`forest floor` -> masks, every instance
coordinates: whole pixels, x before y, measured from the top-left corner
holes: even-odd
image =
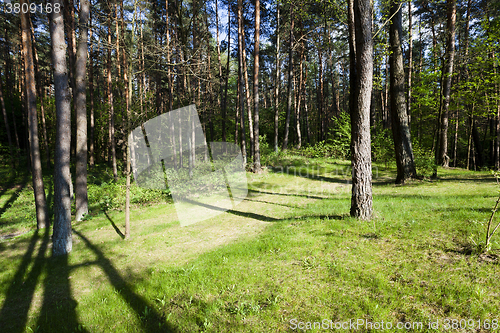
[[[68,257],[50,258],[50,230],[33,231],[33,212],[24,213],[17,201],[29,203],[29,183],[22,176],[0,184],[0,308],[0,332],[262,332],[319,331],[336,328],[340,331],[375,331],[381,324],[395,332],[402,324],[416,332],[445,332],[450,330],[466,332],[499,331],[500,288],[498,282],[500,274],[500,235],[494,236],[492,250],[485,254],[476,251],[476,244],[484,243],[485,227],[498,194],[498,186],[490,172],[473,172],[460,169],[439,169],[439,180],[414,180],[403,186],[394,185],[395,169],[381,166],[374,167],[374,219],[368,223],[348,217],[350,205],[349,162],[324,159],[297,159],[287,161],[289,168],[269,168],[261,174],[248,174],[249,196],[235,208],[211,219],[181,228],[171,201],[135,205],[131,212],[131,238],[123,241],[124,213],[120,207],[96,210],[87,220],[73,223],[73,251]]]

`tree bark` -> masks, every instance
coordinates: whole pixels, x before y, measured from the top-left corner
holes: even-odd
[[[15,158],[13,146],[8,118],[5,106],[5,104],[3,96],[3,87],[2,80],[0,77],[0,99],[5,127],[7,135],[9,147],[10,157],[12,170],[15,171]]]
[[[392,122],[392,129],[396,156],[397,172],[396,183],[399,184],[403,183],[408,179],[416,177],[416,171],[413,154],[411,140],[404,89],[404,78],[405,80],[401,39],[402,35],[402,8],[397,1],[392,1],[390,9],[390,16],[393,17],[390,26],[390,94],[391,99],[390,106]]]
[[[90,30],[89,32],[90,42],[89,71],[89,87],[90,109],[90,127],[89,150],[89,162],[91,169],[95,164],[95,126],[94,103],[94,78],[93,53],[92,30],[92,14],[89,10]]]
[[[446,59],[442,77],[442,92],[440,98],[441,127],[439,148],[438,163],[444,167],[449,167],[448,144],[449,108],[451,91],[453,68],[455,52],[455,33],[456,11],[456,0],[447,0],[447,36]]]
[[[301,42],[300,51],[299,78],[298,82],[297,101],[297,105],[295,111],[296,128],[297,134],[297,149],[300,149],[302,146],[302,136],[300,122],[301,117],[301,113],[300,113],[304,87],[303,73],[304,67],[303,65],[304,61],[304,45],[303,41]],[[302,35],[303,37],[303,29],[301,29]]]
[[[260,152],[259,135],[259,56],[260,24],[260,0],[255,0],[255,29],[254,38],[255,42],[254,47],[254,75],[253,79],[254,99],[254,166],[253,171],[257,173],[261,172]]]
[[[68,84],[68,71],[66,63],[66,47],[64,35],[64,20],[61,12],[53,12],[50,26],[52,57],[52,61],[54,69],[54,78],[56,109],[56,132],[54,166],[55,171],[54,180],[54,205],[53,250],[53,255],[55,256],[68,254],[72,249],[71,209],[70,192],[70,179],[71,109],[70,105],[71,99]],[[62,9],[62,0],[52,0],[52,6],[59,5]]]
[[[411,0],[408,0],[408,26],[409,24],[408,31],[409,44],[408,53],[408,85],[407,90],[408,88],[407,102],[406,107],[407,105],[408,126],[411,133],[411,109],[412,87],[412,82],[413,60],[413,47],[412,24],[412,5]]]
[[[244,91],[245,87],[243,70],[243,61],[244,63],[243,54],[243,29],[242,0],[238,0],[237,4],[238,22],[238,77],[239,91],[238,98],[239,96],[240,114],[241,136],[241,140],[243,163],[243,167],[245,167],[247,162],[246,144],[245,123],[245,104]]]
[[[246,48],[244,23],[242,20],[242,26],[241,30],[242,38],[242,55],[243,71],[245,88],[245,92],[247,108],[248,115],[249,131],[250,154],[250,158],[254,158],[254,133],[252,111],[252,107],[250,91],[248,73],[246,55]]]
[[[276,49],[275,62],[276,62],[274,98],[274,150],[277,154],[278,150],[278,143],[279,121],[279,99],[280,77],[280,33],[279,29],[280,25],[280,5],[277,1],[277,9],[276,32]]]
[[[80,221],[88,211],[87,176],[87,119],[86,96],[86,82],[87,42],[87,37],[88,31],[87,24],[89,19],[90,5],[89,0],[80,0],[79,26],[79,42],[77,51],[75,80],[76,86],[76,90],[75,103],[77,128],[76,147],[76,178],[75,185],[76,207],[76,220]]]
[[[350,78],[351,82],[351,96],[350,100],[351,116],[351,143],[352,189],[351,206],[350,215],[365,220],[371,220],[373,208],[372,197],[371,145],[370,130],[370,109],[372,86],[373,67],[372,20],[372,9],[370,0],[348,0],[348,18],[350,37],[349,41],[351,68]]]
[[[35,46],[33,45],[34,66],[35,70],[35,79],[39,97],[40,99],[40,105],[42,128],[42,133],[44,145],[46,164],[47,168],[50,168],[50,154],[48,140],[45,116],[44,99],[43,89],[41,81],[41,75],[38,64],[39,62],[37,50]],[[32,23],[30,18],[29,23],[31,31],[31,35],[34,36],[34,31]]]
[[[230,73],[230,58],[231,34],[231,5],[229,2],[228,7],[228,51],[226,67],[225,80],[224,98],[223,99],[222,106],[223,124],[223,130],[225,134],[225,120],[227,112],[227,102],[228,88],[228,84]],[[237,120],[235,122],[236,133],[235,134],[235,142],[238,142],[237,136],[238,138],[237,132],[238,124]],[[225,136],[223,136],[223,141],[225,141]],[[236,115],[236,120],[238,119],[238,115]]]
[[[289,134],[290,118],[293,105],[293,99],[292,101],[293,95],[293,48],[294,44],[293,37],[294,22],[293,15],[293,5],[294,4],[290,3],[290,15],[289,50],[288,73],[287,103],[287,112],[285,126],[285,131],[282,150],[286,150],[288,146]]]
[[[17,131],[16,119],[14,111],[12,95],[12,89],[11,73],[10,68],[11,70],[10,55],[10,44],[7,31],[7,27],[4,30],[4,38],[6,45],[5,50],[5,72],[6,80],[7,96],[9,99],[9,104],[11,111],[12,116],[13,126],[14,137],[17,149],[20,149],[19,141],[19,137]]]
[[[108,19],[108,28],[107,37],[108,41],[107,68],[107,83],[108,93],[109,115],[109,146],[111,157],[112,166],[114,179],[117,180],[118,178],[117,172],[116,155],[115,131],[114,120],[114,99],[112,86],[111,71],[111,16]]]
[[[36,103],[36,88],[32,48],[31,30],[29,24],[29,12],[21,12],[21,25],[22,33],[23,53],[26,85],[26,104],[28,113],[28,117],[31,158],[32,174],[37,220],[37,229],[45,228],[49,226],[49,222],[46,199],[43,180],[42,169],[39,145],[38,130],[37,108]],[[28,0],[21,0],[21,5],[28,4]]]

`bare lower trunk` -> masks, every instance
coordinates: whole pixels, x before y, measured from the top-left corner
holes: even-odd
[[[252,111],[252,106],[250,92],[248,73],[247,67],[246,54],[245,35],[244,24],[242,27],[242,51],[243,53],[242,58],[243,66],[243,70],[245,89],[246,102],[248,115],[249,129],[250,154],[250,158],[254,158],[254,133]]]
[[[89,15],[90,23],[90,46],[89,69],[89,87],[90,109],[90,127],[89,150],[89,161],[90,167],[93,167],[95,163],[95,130],[94,107],[94,86],[93,71],[94,73],[93,64],[93,53],[92,30],[92,21],[91,10]]]
[[[68,254],[72,249],[71,209],[70,192],[70,185],[71,181],[70,176],[71,112],[70,104],[71,98],[69,93],[68,80],[68,72],[66,64],[66,46],[64,38],[64,22],[62,13],[53,12],[50,25],[52,56],[52,60],[54,71],[54,78],[56,109],[56,141],[54,170],[54,206],[53,251],[53,256]],[[55,0],[52,2],[53,6],[57,4],[62,7],[62,0]]]
[[[276,54],[275,59],[276,65],[275,63],[276,68],[275,74],[276,74],[275,78],[274,101],[274,151],[278,153],[278,142],[279,120],[279,98],[280,76],[280,57],[279,53],[280,45],[280,37],[279,33],[280,19],[280,11],[279,2],[277,2],[277,11],[276,36],[277,40],[276,45]]]
[[[108,48],[107,71],[107,83],[108,93],[109,115],[109,146],[111,157],[112,166],[114,179],[117,180],[118,178],[117,174],[116,153],[115,133],[114,118],[114,99],[112,86],[111,71],[111,18],[109,18],[108,25]]]
[[[259,132],[259,56],[260,24],[260,0],[255,0],[255,31],[254,38],[255,42],[254,49],[254,75],[253,79],[254,97],[254,161],[254,172],[261,172],[260,155]]]
[[[237,8],[238,14],[238,74],[239,94],[238,94],[240,109],[241,140],[242,151],[243,161],[243,167],[245,167],[247,162],[246,142],[245,125],[245,111],[244,85],[243,62],[244,64],[243,41],[243,27],[242,0],[238,0],[238,10]]]
[[[10,156],[12,170],[15,171],[15,158],[13,146],[8,118],[5,106],[5,104],[3,96],[3,87],[1,77],[0,80],[0,99],[5,126],[8,140]]]
[[[43,180],[38,134],[38,125],[36,101],[36,89],[32,49],[31,30],[29,24],[29,13],[21,13],[21,21],[22,35],[23,51],[26,85],[26,104],[28,111],[28,118],[30,142],[31,160],[33,185],[35,200],[37,223],[37,229],[46,228],[49,224],[46,199]],[[22,0],[20,5],[28,4],[28,0]]]
[[[90,8],[89,0],[80,0],[79,29],[80,34],[76,62],[76,71],[75,75],[76,89],[75,103],[77,128],[76,147],[76,178],[75,185],[76,207],[76,220],[79,221],[88,213],[87,174],[87,120],[86,97],[86,73],[87,51],[87,38],[88,30],[87,25],[89,16]]]
[[[438,163],[445,167],[449,167],[448,146],[448,125],[449,109],[451,90],[453,69],[455,52],[455,33],[456,11],[456,0],[447,0],[447,40],[446,59],[442,77],[442,91],[440,99],[441,126],[439,148]]]
[[[370,109],[372,86],[373,65],[372,25],[372,15],[371,2],[367,0],[349,0],[348,18],[350,35],[351,87],[351,97],[350,101],[351,111],[351,143],[352,187],[351,208],[350,212],[351,216],[366,220],[370,220],[372,216],[372,184],[371,161],[370,114]]]
[[[392,2],[390,12],[393,17],[390,26],[390,93],[391,100],[390,105],[394,143],[396,155],[397,172],[396,183],[398,184],[403,183],[408,179],[416,177],[416,171],[412,149],[410,131],[409,127],[404,89],[404,70],[402,49],[401,45],[402,27],[402,10],[396,1]]]
[[[285,131],[283,143],[283,150],[286,150],[288,146],[289,134],[290,118],[293,105],[293,100],[292,102],[293,94],[293,44],[294,46],[293,37],[293,27],[294,23],[293,16],[293,8],[291,4],[290,7],[290,45],[289,50],[288,73],[288,77],[287,100],[287,113],[285,125]]]
[[[410,0],[408,2],[408,25],[409,23],[408,31],[409,29],[408,36],[409,40],[408,57],[408,87],[407,102],[406,104],[407,106],[408,126],[411,130],[411,110],[412,88],[413,56],[413,50],[412,17],[412,4]]]

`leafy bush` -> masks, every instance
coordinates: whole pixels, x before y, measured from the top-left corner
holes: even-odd
[[[416,141],[413,145],[413,151],[417,174],[421,176],[425,176],[430,177],[435,171],[437,167],[435,163],[435,159],[431,151],[425,149]]]
[[[372,158],[374,162],[384,163],[387,166],[391,162],[395,161],[395,157],[393,137],[391,131],[387,129],[382,129],[382,126],[380,126],[376,131],[372,131]]]
[[[333,117],[332,119],[334,123],[329,133],[330,139],[328,142],[331,147],[332,155],[337,158],[346,159],[350,159],[351,135],[351,124],[350,115],[346,112],[341,112],[338,117]]]
[[[338,157],[339,155],[339,149],[333,144],[328,144],[324,141],[320,141],[313,146],[309,146],[303,149],[302,148],[301,154],[304,156],[312,158],[333,157]]]

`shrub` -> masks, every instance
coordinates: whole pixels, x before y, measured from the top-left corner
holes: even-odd
[[[334,123],[329,133],[330,138],[328,146],[331,146],[331,152],[334,157],[342,159],[350,159],[351,135],[351,123],[349,114],[346,112],[341,112],[338,117],[333,117],[332,119]]]
[[[435,159],[431,151],[425,149],[416,141],[413,145],[413,151],[417,174],[421,176],[425,176],[430,177],[435,171],[437,167],[435,163]]]
[[[392,134],[390,130],[386,129],[382,129],[381,124],[376,131],[374,129],[372,132],[372,158],[374,162],[384,163],[387,166],[390,162],[395,161],[395,157],[394,144]]]

